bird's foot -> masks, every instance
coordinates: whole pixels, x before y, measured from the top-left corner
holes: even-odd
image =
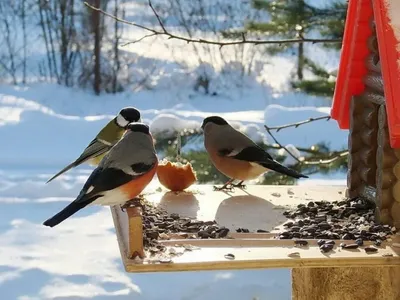
[[[228,191],[230,192],[234,190],[234,186],[231,184],[226,184],[220,187],[217,186],[213,186],[213,190],[216,191]]]
[[[244,182],[240,182],[236,184],[232,184],[233,187],[241,189],[245,189],[248,187],[244,184],[242,183]]]
[[[132,207],[140,207],[142,210],[143,211],[145,210],[144,197],[140,195],[128,201],[124,203],[126,204],[121,205],[121,210],[124,212],[127,208]]]

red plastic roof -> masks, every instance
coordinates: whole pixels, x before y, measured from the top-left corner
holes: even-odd
[[[374,15],[377,33],[378,43],[382,73],[385,85],[384,87],[389,128],[390,142],[392,148],[400,148],[400,100],[395,102],[395,97],[400,98],[400,72],[397,61],[400,57],[400,53],[396,49],[397,44],[392,27],[389,25],[389,21],[384,0],[349,0],[348,11],[346,22],[340,61],[340,66],[337,79],[331,112],[332,118],[338,121],[339,127],[343,129],[349,129],[349,114],[351,97],[362,93],[364,89],[364,85],[362,79],[367,71],[365,65],[365,60],[369,52],[367,48],[367,40],[371,33],[368,22],[371,16]]]

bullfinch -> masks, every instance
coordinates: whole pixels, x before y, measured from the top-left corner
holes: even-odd
[[[245,187],[242,182],[254,179],[267,171],[272,170],[285,175],[296,178],[308,178],[308,177],[284,166],[275,160],[263,149],[256,144],[249,138],[245,135],[232,127],[226,120],[218,116],[211,116],[204,119],[201,128],[203,129],[204,141],[204,145],[214,166],[222,173],[231,179],[221,187],[214,187],[215,190],[231,189],[233,187]],[[234,185],[231,183],[235,180],[241,180],[238,184]]]
[[[120,205],[124,206],[128,201],[135,201],[136,198],[150,182],[154,176],[158,165],[158,160],[154,146],[152,137],[148,126],[142,123],[132,123],[127,126],[127,130],[120,141],[116,143],[100,162],[98,166],[91,174],[87,180],[77,198],[57,214],[45,221],[42,225],[53,227],[66,219],[81,209],[89,205],[110,205],[108,206]]]
[[[60,175],[73,168],[87,161],[93,166],[97,166],[106,153],[119,141],[125,131],[126,127],[129,124],[133,122],[141,122],[141,117],[140,113],[135,107],[126,107],[121,110],[118,115],[111,120],[98,134],[83,151],[83,152],[76,160],[65,167],[46,182],[48,183]]]

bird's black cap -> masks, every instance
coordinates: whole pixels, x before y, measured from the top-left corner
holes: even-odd
[[[219,125],[226,125],[228,124],[226,120],[225,121],[222,117],[216,116],[211,116],[206,118],[205,118],[202,123],[201,128],[204,129],[205,125],[208,123],[213,123]]]
[[[147,134],[150,134],[150,131],[149,126],[143,123],[139,123],[135,122],[137,123],[131,123],[127,126],[127,130],[129,130],[133,132],[139,132]]]
[[[140,120],[141,115],[138,109],[137,109],[133,107],[126,107],[122,109],[121,110],[119,114],[120,115],[127,121],[130,123],[131,122],[136,122]]]

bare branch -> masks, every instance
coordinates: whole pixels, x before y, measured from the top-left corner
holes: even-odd
[[[312,118],[294,123],[292,123],[284,125],[272,127],[269,127],[269,130],[275,130],[278,132],[283,129],[290,128],[292,127],[297,128],[302,125],[310,123],[321,120],[324,120],[329,121],[331,118],[331,116],[322,116],[320,117]]]
[[[149,6],[152,10],[158,21],[158,22],[164,33],[167,33],[167,31],[162,22],[160,17],[155,9],[152,4],[151,0],[148,0],[148,4]]]
[[[299,163],[303,162],[302,161],[292,153],[284,146],[280,143],[272,133],[270,128],[266,125],[264,125],[264,126],[268,133],[277,145],[282,149],[283,149],[293,158]]]
[[[282,44],[305,43],[310,43],[314,44],[319,43],[340,43],[343,41],[340,39],[322,39],[300,38],[277,40],[254,40],[246,38],[244,33],[241,40],[227,42],[223,42],[210,40],[199,38],[194,38],[179,36],[167,31],[159,15],[156,11],[151,2],[151,0],[148,0],[148,3],[154,14],[162,30],[157,30],[137,23],[128,21],[113,15],[109,13],[91,5],[86,2],[83,2],[86,6],[103,14],[104,15],[124,24],[136,27],[152,33],[141,38],[140,40],[153,36],[158,35],[163,35],[170,39],[174,39],[184,41],[187,43],[201,43],[205,44],[216,45],[221,48],[224,46],[244,44],[262,45],[265,44],[276,44],[280,45]],[[139,41],[134,41],[135,43]],[[124,44],[128,45],[129,43]]]
[[[126,45],[137,43],[149,37],[155,36],[158,34],[152,33],[150,34],[144,35],[144,36],[138,39],[133,41],[127,42],[121,45],[121,47],[128,46]]]
[[[343,151],[338,152],[330,157],[323,159],[322,159],[315,161],[303,161],[302,163],[306,165],[318,165],[329,164],[339,159],[348,155],[349,154],[349,150],[345,150]]]
[[[329,164],[339,159],[348,155],[350,151],[346,150],[340,151],[323,158],[324,159],[310,161],[303,159],[305,158],[300,159],[293,155],[287,147],[283,146],[272,133],[271,131],[275,129],[278,133],[281,129],[293,127],[296,128],[302,125],[316,121],[322,120],[326,119],[327,121],[332,118],[329,116],[323,116],[321,117],[313,118],[295,123],[288,124],[280,126],[270,127],[264,125],[265,129],[272,138],[279,148],[284,150],[300,164],[307,165],[320,165]]]

